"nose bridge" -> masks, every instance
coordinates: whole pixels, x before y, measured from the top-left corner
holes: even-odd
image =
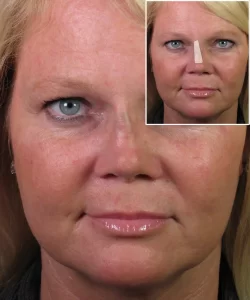
[[[157,157],[153,152],[150,146],[150,143],[147,143],[150,134],[143,121],[144,120],[139,120],[129,115],[127,110],[118,111],[111,123],[109,133],[105,143],[98,156],[95,168],[95,172],[99,177],[106,178],[114,178],[128,181],[132,181],[139,177],[140,178],[155,178],[160,176],[160,166],[157,167]]]
[[[142,136],[138,132],[141,127],[139,123],[130,115],[129,116],[128,110],[122,110],[124,111],[117,112],[117,116],[114,120],[113,128],[112,132],[110,136],[110,143],[106,146],[110,149],[108,151],[113,154],[113,158],[116,162],[114,161],[118,168],[125,169],[133,168],[142,158],[143,154],[141,153],[143,140]],[[148,151],[145,148],[144,151]]]
[[[187,72],[192,73],[210,73],[211,71],[211,58],[206,48],[200,40],[194,40],[191,47],[190,48],[189,54],[187,60]]]
[[[140,125],[136,121],[132,114],[129,113],[128,109],[124,109],[120,111],[117,111],[117,115],[114,121],[114,134],[113,138],[114,138],[116,142],[118,147],[124,148],[124,146],[132,149],[136,147],[136,145],[140,143],[140,139],[136,139],[137,127]]]
[[[142,107],[136,103],[139,101],[133,101],[133,99],[119,99],[114,106],[114,111],[112,123],[113,131],[113,137],[117,143],[117,147],[121,147],[122,148],[126,147],[131,150],[139,147],[139,146],[142,141],[138,132],[144,131],[144,121],[144,111]]]

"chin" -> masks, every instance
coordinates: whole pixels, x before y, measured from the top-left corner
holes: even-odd
[[[94,256],[95,258],[91,257],[87,260],[81,261],[81,257],[75,257],[68,266],[71,268],[76,270],[84,275],[84,277],[89,277],[90,281],[110,286],[114,286],[127,288],[152,286],[156,285],[165,280],[168,273],[172,273],[172,270],[164,266],[169,266],[168,260],[166,254],[162,255],[154,249],[148,249],[141,246],[133,246],[119,247],[115,245],[104,249]]]
[[[125,251],[119,251],[119,249],[112,249],[109,252],[106,248],[93,262],[93,263],[86,266],[86,262],[82,269],[84,272],[92,281],[109,286],[124,288],[148,288],[163,284],[165,285],[170,282],[184,271],[183,268],[183,262],[180,260],[177,264],[171,256],[168,257],[165,252],[161,254],[159,252],[147,249],[132,249],[128,247]],[[79,264],[78,269],[79,271]]]
[[[205,123],[217,117],[219,113],[214,107],[212,104],[205,101],[201,103],[200,101],[194,101],[193,103],[189,103],[185,106],[183,105],[180,109],[176,107],[176,111],[178,112],[185,118],[197,120]]]
[[[96,274],[92,274],[92,279],[105,285],[114,286],[122,288],[147,288],[155,286],[162,282],[166,281],[166,274],[157,268],[151,269],[153,268],[147,268],[147,265],[142,266],[134,264],[133,266],[129,265],[124,268],[123,266],[107,266],[103,268]]]

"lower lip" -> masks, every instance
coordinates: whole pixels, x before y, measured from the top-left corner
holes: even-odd
[[[190,89],[183,89],[184,92],[189,96],[193,98],[208,98],[214,95],[216,91],[217,90],[200,90],[192,89],[194,90]]]
[[[163,229],[168,219],[149,219],[122,219],[100,218],[94,218],[87,215],[84,218],[88,218],[91,223],[95,228],[104,232],[109,235],[117,236],[132,237],[136,237],[150,235],[159,231]]]

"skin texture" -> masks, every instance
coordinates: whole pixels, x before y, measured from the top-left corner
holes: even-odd
[[[18,60],[17,73],[10,110],[10,132],[14,155],[15,168],[26,217],[33,233],[41,246],[42,262],[41,300],[58,299],[66,300],[71,299],[112,299],[158,299],[178,300],[189,299],[217,299],[221,239],[231,212],[239,176],[246,131],[246,127],[144,126],[144,30],[115,7],[105,1],[57,1],[53,2],[49,26],[46,14],[33,21],[32,31],[27,32]],[[127,212],[144,211],[164,214],[170,216],[161,230],[152,235],[139,238],[114,237],[92,227],[83,215],[105,211],[120,211]],[[43,100],[72,96],[86,98],[88,103],[86,108],[83,99],[80,114],[86,113],[85,117],[77,121],[59,122],[48,117],[47,110],[55,115],[64,116],[57,103],[48,108],[43,108]],[[58,76],[68,79],[75,75],[81,83],[71,87],[54,82]],[[98,17],[99,23],[93,23]]]
[[[236,123],[237,117],[237,104],[244,80],[248,57],[248,47],[247,36],[237,27],[212,13],[198,2],[171,2],[162,4],[158,10],[156,15],[150,49],[152,64],[152,68],[158,91],[164,103],[164,123]],[[206,87],[216,89],[216,92],[211,96],[204,99],[191,97],[184,90],[191,87]],[[201,48],[203,63],[195,64],[194,59],[194,40],[198,40]],[[236,43],[232,48],[224,49],[215,41],[220,39],[232,40]],[[183,46],[179,50],[169,48],[165,43],[172,40],[177,40],[181,41]],[[219,30],[225,32],[216,34]]]

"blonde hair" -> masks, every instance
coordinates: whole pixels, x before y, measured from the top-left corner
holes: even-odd
[[[39,253],[40,247],[31,232],[27,222],[23,211],[21,198],[19,193],[18,184],[15,176],[11,175],[10,170],[10,165],[12,160],[12,156],[11,142],[9,141],[8,126],[9,119],[8,114],[15,77],[15,67],[20,47],[29,22],[34,15],[42,13],[50,2],[49,0],[6,0],[0,2],[0,223],[0,288],[19,278],[30,263]],[[127,5],[129,12],[137,18],[138,22],[144,25],[145,13],[145,0],[112,0],[114,3]]]
[[[130,1],[132,0],[127,0],[125,1],[128,7],[133,14],[135,14],[140,21],[143,26],[144,26],[145,22],[145,1],[147,0],[138,0]]]
[[[228,21],[245,33],[248,37],[249,33],[248,22],[248,1],[203,1],[199,3],[201,3],[208,9],[216,15]],[[157,92],[153,76],[151,70],[151,64],[150,60],[149,49],[150,41],[153,29],[154,21],[158,10],[162,4],[162,2],[148,2],[147,11],[147,21],[148,43],[148,98],[147,100],[148,110],[149,113],[154,107],[161,100]],[[239,104],[242,110],[244,117],[245,122],[248,123],[248,68],[247,68],[244,82],[241,93],[239,97]]]

